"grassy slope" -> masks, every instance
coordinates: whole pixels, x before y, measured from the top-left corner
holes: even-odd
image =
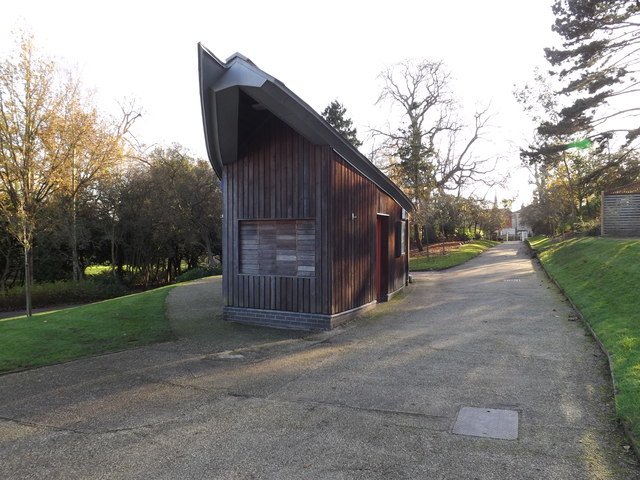
[[[409,269],[412,271],[419,271],[440,270],[461,264],[478,255],[487,249],[497,244],[498,242],[483,240],[479,240],[463,245],[459,249],[444,255],[435,255],[428,257],[410,258],[409,263]]]
[[[534,248],[541,251],[539,257],[547,270],[562,287],[590,324],[610,355],[612,362],[612,367],[618,390],[616,400],[618,415],[629,427],[636,441],[640,441],[640,239],[618,239],[589,237],[569,240],[555,244],[543,239],[532,239],[531,243]]]
[[[165,298],[172,287],[169,286],[138,294],[131,295],[88,305],[35,315],[31,318],[17,317],[0,321],[0,371],[5,371],[57,362],[87,355],[112,351],[169,339],[172,333],[165,315]]]

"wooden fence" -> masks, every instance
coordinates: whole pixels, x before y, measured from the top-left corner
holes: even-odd
[[[636,183],[631,185],[607,192],[602,192],[601,231],[602,235],[622,237],[633,237],[640,236],[640,183]]]

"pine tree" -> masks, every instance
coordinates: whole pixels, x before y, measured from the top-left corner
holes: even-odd
[[[323,118],[333,127],[348,141],[355,147],[358,148],[363,144],[357,137],[357,129],[353,127],[353,123],[351,119],[346,116],[346,108],[336,99],[327,106],[322,113]]]
[[[640,127],[637,120],[640,107],[628,97],[637,94],[640,83],[636,78],[638,61],[637,51],[640,44],[640,2],[633,0],[556,0],[553,9],[556,19],[553,29],[564,39],[562,48],[545,48],[546,58],[555,68],[564,86],[561,92],[571,97],[572,103],[560,111],[559,121],[543,123],[539,130],[542,135],[572,137],[577,135],[608,138],[617,132],[626,133],[627,146],[640,135]]]

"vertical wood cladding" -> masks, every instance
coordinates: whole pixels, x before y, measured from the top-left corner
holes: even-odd
[[[327,252],[327,198],[329,147],[313,145],[271,114],[252,120],[253,128],[242,132],[240,139],[240,153],[238,161],[225,166],[223,174],[225,211],[224,236],[223,288],[226,305],[248,308],[282,310],[310,313],[330,313],[329,267]],[[276,257],[279,253],[271,247],[252,253],[251,242],[270,241],[269,229],[277,225],[284,229],[274,241],[281,243],[280,262]],[[271,272],[269,265],[272,252],[274,256]],[[258,228],[264,228],[264,235],[260,237]]]
[[[332,306],[331,313],[339,313],[372,302],[376,300],[376,220],[377,214],[389,215],[388,244],[388,292],[393,292],[404,286],[407,255],[396,257],[396,223],[402,220],[402,208],[390,197],[383,192],[374,184],[352,168],[338,155],[332,152],[331,173],[331,222]]]
[[[389,216],[388,289],[390,293],[404,286],[407,254],[396,258],[396,223],[402,219],[402,209],[395,201],[353,168],[328,146],[313,145],[271,114],[260,112],[248,112],[253,116],[239,136],[239,157],[237,162],[224,165],[223,172],[224,197],[224,236],[223,289],[226,305],[234,307],[332,315],[376,301],[376,216],[381,213]]]

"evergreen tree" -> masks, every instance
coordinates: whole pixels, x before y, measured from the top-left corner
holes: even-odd
[[[353,127],[353,123],[351,119],[346,116],[346,109],[338,100],[334,100],[327,106],[321,114],[326,121],[333,127],[348,141],[355,147],[358,148],[363,144],[357,137],[357,129]]]
[[[556,19],[553,29],[565,40],[561,48],[547,48],[545,52],[548,60],[555,68],[564,86],[561,92],[571,97],[571,103],[560,111],[559,120],[542,123],[539,130],[542,135],[596,137],[609,138],[616,132],[626,133],[626,145],[631,144],[640,134],[637,103],[628,97],[637,94],[640,83],[637,79],[638,49],[640,42],[640,3],[635,0],[556,0],[553,9]]]

